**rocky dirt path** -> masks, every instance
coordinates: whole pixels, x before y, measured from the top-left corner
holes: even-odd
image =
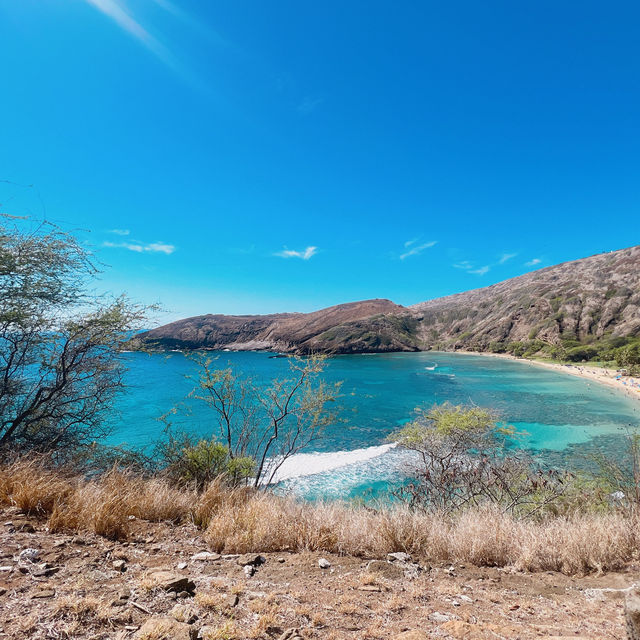
[[[417,559],[400,556],[376,560],[309,553],[285,554],[221,555],[208,551],[196,527],[132,522],[133,533],[129,542],[114,542],[90,535],[49,535],[42,523],[9,509],[0,512],[0,638],[49,639],[228,640],[246,638],[282,639],[333,638],[422,640],[428,638],[479,639],[560,638],[625,639],[621,590],[640,580],[640,568],[632,567],[623,573],[573,578],[554,573],[531,574],[499,569],[457,565],[429,566]]]

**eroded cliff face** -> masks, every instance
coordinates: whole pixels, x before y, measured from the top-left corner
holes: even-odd
[[[443,346],[450,348],[472,347],[484,350],[493,342],[504,343],[537,339],[555,344],[566,338],[584,342],[601,339],[607,336],[636,336],[640,334],[640,246],[609,253],[598,255],[546,268],[484,288],[421,303],[412,307],[418,319],[418,336],[424,347]]]
[[[203,315],[174,322],[142,334],[138,339],[147,346],[165,349],[213,349],[268,350],[290,353],[364,353],[434,349],[465,349],[488,350],[499,344],[539,340],[550,345],[569,340],[585,343],[606,339],[640,335],[640,246],[545,268],[484,288],[429,301],[406,308],[383,298],[339,305],[311,313],[288,313],[258,316]]]

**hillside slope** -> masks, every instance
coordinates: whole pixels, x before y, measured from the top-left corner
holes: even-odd
[[[598,255],[538,270],[488,287],[425,302],[411,307],[418,319],[418,335],[424,348],[472,348],[484,351],[519,341],[539,340],[546,343],[576,345],[604,340],[640,335],[640,245],[610,253]]]
[[[596,355],[596,347],[617,347],[640,335],[640,245],[545,268],[483,288],[424,302],[407,309],[383,298],[339,305],[311,313],[288,313],[258,316],[204,315],[177,321],[142,334],[137,338],[147,347],[166,349],[196,349],[268,350],[289,353],[365,353],[438,349],[447,350],[507,351],[518,354],[535,352],[543,348],[557,348],[574,359],[588,359]]]
[[[163,348],[191,349],[198,348],[246,350],[266,350],[301,353],[321,352],[342,353],[398,351],[417,351],[415,322],[410,311],[388,300],[377,299],[339,305],[310,313],[298,313],[249,316],[202,315],[177,321],[142,334],[137,338],[148,346]]]

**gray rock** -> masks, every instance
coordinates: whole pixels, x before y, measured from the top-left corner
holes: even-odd
[[[170,617],[157,617],[155,616],[148,619],[137,632],[134,637],[139,640],[151,638],[155,640],[196,640],[198,636],[198,630],[192,626],[185,623],[181,623]]]
[[[250,554],[242,554],[236,559],[236,563],[241,566],[245,566],[250,565],[255,567],[263,564],[267,561],[262,555]]]
[[[188,624],[194,624],[198,619],[198,615],[196,610],[193,606],[186,604],[176,604],[169,613],[170,616],[177,621]]]
[[[392,553],[387,553],[387,560],[390,562],[395,562],[406,563],[411,562],[411,556],[404,552],[396,552]]]
[[[125,561],[121,559],[117,559],[112,562],[112,566],[114,570],[121,572],[122,572],[126,571],[126,563]]]
[[[177,565],[177,569],[182,570],[183,570],[187,567],[187,563],[186,562],[182,562]]]
[[[150,577],[154,585],[155,586],[164,590],[177,593],[184,592],[192,592],[195,588],[195,584],[186,576],[176,574],[170,571],[155,571]]]
[[[191,558],[192,561],[215,561],[221,559],[221,554],[205,551],[194,554]]]
[[[254,575],[255,571],[255,567],[250,564],[246,564],[248,565],[244,565],[243,569],[246,577],[248,578]]]
[[[447,622],[451,620],[450,616],[436,611],[429,615],[429,618],[433,621],[437,623],[442,623]]]
[[[327,569],[331,567],[331,563],[326,559],[321,557],[318,561],[318,566],[322,569]]]
[[[18,558],[20,562],[29,562],[33,563],[37,562],[40,558],[40,551],[37,549],[31,548],[27,548],[22,550],[19,554],[19,558]]]

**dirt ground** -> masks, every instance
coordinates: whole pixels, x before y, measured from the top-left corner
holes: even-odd
[[[426,638],[485,639],[563,638],[626,639],[623,615],[623,590],[640,580],[640,566],[629,567],[625,572],[571,578],[557,573],[529,574],[506,569],[453,565],[430,566],[416,557],[404,562],[304,553],[242,556],[195,555],[208,550],[196,527],[132,522],[133,535],[127,542],[113,542],[93,535],[49,535],[43,522],[22,515],[14,509],[0,510],[0,638],[41,639],[186,639],[231,640],[235,638],[353,638],[357,639],[402,638],[409,640]],[[325,559],[330,566],[321,569],[320,560]]]

